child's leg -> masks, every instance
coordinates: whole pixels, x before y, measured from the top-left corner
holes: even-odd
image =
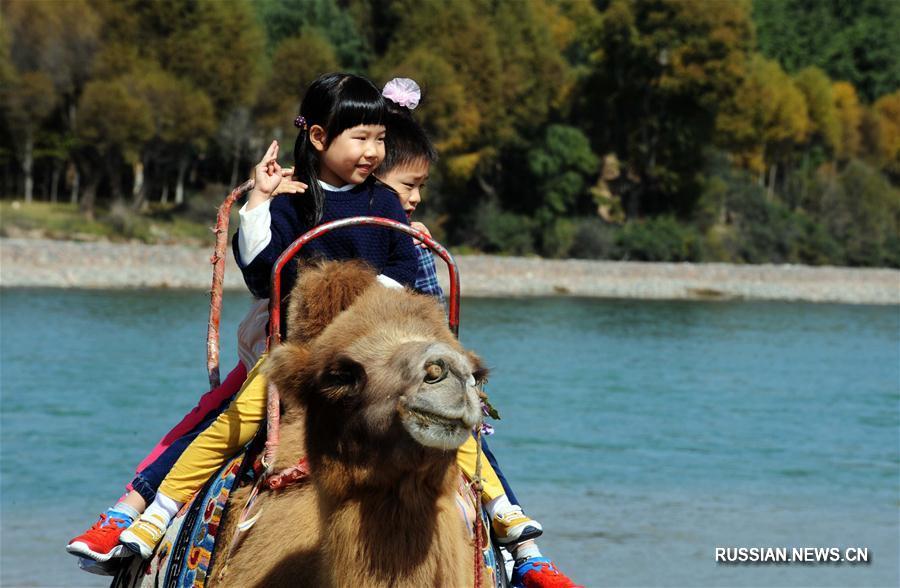
[[[122,496],[116,504],[108,509],[98,522],[85,532],[71,540],[67,545],[67,551],[77,556],[103,562],[121,554],[118,535],[140,515],[153,500],[160,483],[182,452],[197,435],[212,422],[238,390],[245,379],[247,370],[240,362],[229,374],[219,387],[204,394],[193,409],[159,441],[155,448],[142,460],[137,469],[138,475],[128,487],[129,492]]]
[[[226,402],[238,392],[247,378],[247,369],[241,361],[230,373],[220,386],[204,394],[193,409],[161,439],[149,454],[140,462],[135,471],[137,475],[156,461],[159,456],[167,450],[170,445],[183,436],[197,429],[199,425],[208,419],[209,415],[215,412],[219,412]]]
[[[208,479],[222,466],[224,462],[250,441],[257,432],[266,415],[266,379],[260,374],[261,359],[249,374],[247,380],[235,399],[217,418],[213,424],[198,435],[181,456],[161,484],[158,492],[180,503],[188,502]]]
[[[483,490],[482,494],[485,501],[491,501],[505,494],[505,489],[490,460],[482,460],[481,469],[481,475],[483,482]],[[460,468],[470,479],[474,478],[476,468],[477,450],[477,443],[474,436],[469,436],[466,441],[457,451],[457,463]]]
[[[482,497],[485,502],[485,507],[492,520],[492,525],[498,542],[502,544],[509,544],[535,538],[543,532],[540,523],[526,516],[518,505],[511,503],[501,480],[492,464],[497,462],[489,458],[482,461],[482,469],[481,474],[483,481]],[[459,466],[471,479],[474,475],[478,446],[474,436],[470,436],[464,444],[457,450],[457,462]]]
[[[482,435],[481,440],[482,451],[484,455],[488,460],[496,475],[498,477],[508,499],[513,504],[520,505],[512,489],[504,475],[493,453],[488,446],[486,438]]]
[[[176,513],[226,461],[252,439],[266,415],[266,381],[259,371],[262,359],[250,373],[247,380],[235,399],[210,427],[201,432],[183,453],[161,484],[154,501],[134,524],[121,534],[120,541],[146,558],[150,556],[163,535],[171,519]]]
[[[152,503],[161,484],[183,453],[200,434],[215,422],[218,417],[227,407],[230,399],[226,398],[222,404],[207,415],[205,419],[198,424],[191,430],[177,439],[160,455],[137,474],[131,484],[133,491],[137,493],[145,503],[142,509],[138,509],[141,513],[145,510],[146,506]]]

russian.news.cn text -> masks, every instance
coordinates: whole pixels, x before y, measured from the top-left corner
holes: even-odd
[[[864,564],[869,564],[870,553],[868,547],[715,547],[715,560],[717,564]]]

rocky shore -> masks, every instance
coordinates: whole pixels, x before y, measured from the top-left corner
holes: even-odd
[[[538,296],[573,296],[607,298],[660,299],[755,299],[900,305],[900,270],[780,265],[743,266],[726,264],[655,263],[541,259],[472,255],[457,257],[463,296],[487,297]],[[211,281],[210,249],[180,245],[152,245],[124,243],[59,241],[41,239],[0,238],[0,287],[116,288],[179,288],[208,289]],[[243,281],[230,253],[224,281],[226,289],[244,289]],[[439,261],[439,271],[446,287],[446,272]]]

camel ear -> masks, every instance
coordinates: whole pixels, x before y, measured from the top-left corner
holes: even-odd
[[[467,350],[466,354],[472,366],[473,376],[477,384],[478,383],[482,383],[488,380],[489,370],[483,363],[480,357],[476,354]]]
[[[299,345],[291,343],[286,343],[279,346],[269,355],[262,368],[263,375],[277,387],[283,397],[289,396],[298,396],[303,387],[304,382],[308,381],[308,369],[310,353],[308,349]]]
[[[321,372],[319,378],[319,391],[324,398],[330,401],[346,400],[357,397],[359,393],[365,388],[367,380],[367,374],[362,364],[345,355],[339,355],[331,360]]]

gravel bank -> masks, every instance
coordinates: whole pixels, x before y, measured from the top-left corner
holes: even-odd
[[[568,260],[563,261],[476,255],[457,257],[463,296],[494,297],[566,295],[590,297],[650,299],[757,299],[870,304],[900,304],[900,271],[888,269],[865,269],[782,265],[741,266],[726,264],[653,263]],[[0,287],[161,288],[209,289],[211,278],[210,256],[212,249],[177,245],[152,245],[0,238]],[[224,285],[229,289],[243,289],[244,285],[237,267],[229,256]]]

